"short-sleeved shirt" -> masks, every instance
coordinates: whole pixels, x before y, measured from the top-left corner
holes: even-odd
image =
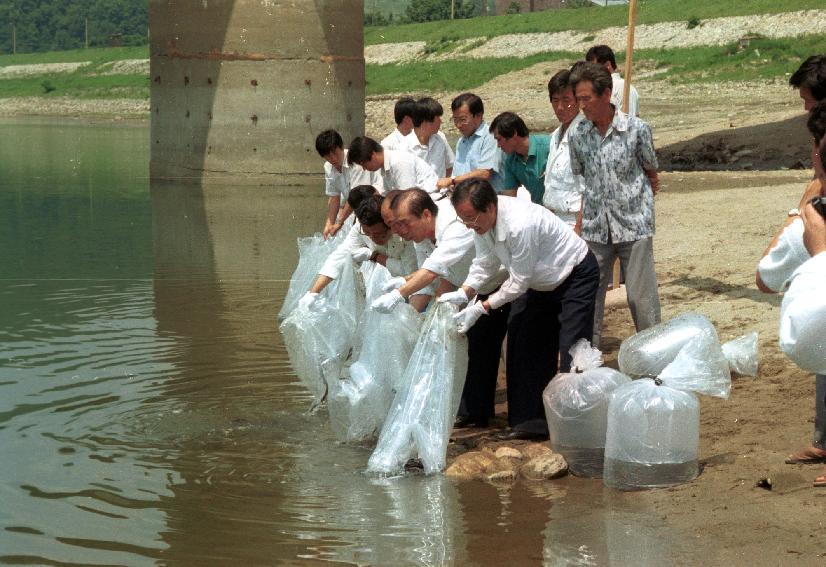
[[[417,138],[412,130],[408,135],[404,135],[396,128],[380,142],[382,146],[385,150],[398,150],[409,151],[410,145],[417,142]]]
[[[516,189],[521,184],[527,189],[531,196],[532,203],[541,204],[545,190],[545,177],[550,145],[550,137],[546,134],[530,134],[528,153],[525,158],[515,152],[504,156],[502,167],[502,185],[505,190]]]
[[[798,218],[783,229],[776,243],[760,261],[758,265],[758,272],[764,285],[775,292],[785,291],[795,270],[810,258],[803,240],[804,228],[802,219]]]
[[[501,175],[501,153],[494,137],[489,131],[488,126],[483,120],[476,131],[469,136],[461,136],[457,142],[456,155],[453,171],[454,176],[462,175],[478,169],[487,169],[492,170],[492,175],[489,181],[494,188],[499,191],[503,190]]]
[[[385,191],[396,189],[403,190],[417,187],[429,193],[436,192],[438,177],[431,167],[423,160],[409,151],[403,150],[384,150],[384,165],[380,170]]]
[[[612,121],[604,137],[590,120],[583,119],[569,135],[569,145],[572,174],[583,176],[584,186],[581,235],[585,240],[605,244],[610,241],[616,243],[637,241],[654,235],[654,195],[645,170],[656,170],[658,166],[650,126],[640,119],[616,110]]]
[[[443,133],[440,131],[430,137],[427,144],[422,144],[415,135],[410,143],[409,150],[416,155],[428,163],[434,170],[438,177],[442,178],[446,176],[447,169],[453,167],[455,157],[453,151],[450,147]]]
[[[549,209],[571,226],[575,225],[576,215],[581,207],[583,189],[581,176],[572,174],[570,163],[569,139],[570,133],[579,123],[583,119],[583,115],[577,114],[563,134],[560,126],[551,134],[551,141],[545,177],[545,192],[543,196],[543,205]]]
[[[823,283],[826,279],[826,252],[821,252],[808,260],[796,269],[791,278],[789,287],[783,299],[781,306],[779,338],[781,349],[790,359],[803,369],[822,375],[826,375],[826,339],[823,332],[826,327],[826,296]]]
[[[341,200],[341,207],[345,203],[350,190],[355,187],[361,185],[371,185],[376,188],[379,192],[383,192],[383,184],[380,172],[372,172],[365,170],[360,166],[356,164],[349,164],[347,160],[348,149],[345,149],[341,171],[337,170],[330,163],[325,161],[324,165],[325,179],[325,195],[332,197],[340,196]]]

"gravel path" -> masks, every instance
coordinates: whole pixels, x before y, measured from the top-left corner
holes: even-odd
[[[688,29],[687,22],[669,22],[637,26],[635,30],[635,49],[692,47],[706,45],[722,45],[734,42],[746,35],[756,33],[770,38],[793,37],[810,34],[822,34],[826,28],[826,10],[809,10],[788,13],[732,17],[707,20],[692,29]],[[428,59],[502,57],[522,57],[542,52],[555,51],[584,52],[590,45],[603,44],[622,46],[626,43],[627,27],[613,27],[594,32],[580,31],[568,31],[553,33],[512,34],[494,37],[483,44],[466,52],[441,54],[428,57],[424,55],[425,41],[372,45],[365,48],[366,62],[370,64],[399,63],[416,59]]]

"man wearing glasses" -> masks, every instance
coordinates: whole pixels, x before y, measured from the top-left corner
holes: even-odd
[[[500,164],[502,155],[497,147],[497,143],[484,120],[484,106],[481,98],[472,93],[464,93],[457,96],[451,104],[453,122],[461,135],[456,147],[456,157],[451,177],[440,178],[437,184],[440,189],[446,189],[466,179],[486,179],[497,189],[501,188]]]
[[[373,302],[371,307],[380,312],[389,313],[400,303],[419,291],[437,284],[437,295],[455,290],[465,281],[475,254],[472,222],[462,223],[448,198],[435,200],[423,190],[416,188],[389,195],[387,205],[392,211],[391,229],[404,239],[416,243],[419,269],[404,278],[394,278],[388,285],[395,287]],[[457,422],[458,427],[473,426],[484,427],[494,415],[494,396],[502,344],[506,330],[509,309],[507,305],[499,309],[493,309],[485,321],[468,332],[468,370]],[[504,270],[497,270],[479,291],[480,295],[493,292],[508,275]]]
[[[493,312],[520,298],[512,308],[508,330],[507,380],[508,390],[508,417],[511,431],[501,435],[502,439],[547,439],[548,433],[542,400],[542,392],[556,372],[569,372],[571,364],[570,348],[581,338],[590,338],[593,330],[594,304],[599,281],[599,269],[596,259],[584,241],[546,208],[526,201],[496,194],[491,185],[484,180],[469,180],[459,184],[450,199],[459,218],[474,231],[475,256],[467,278],[456,292],[442,295],[440,300],[460,304],[470,301],[469,305],[455,316],[461,332],[470,333]],[[499,272],[503,264],[509,275],[496,292],[486,297],[478,295]]]

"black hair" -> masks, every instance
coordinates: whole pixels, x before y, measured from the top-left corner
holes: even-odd
[[[343,148],[343,141],[339,133],[333,129],[327,129],[318,134],[315,141],[315,147],[318,153],[321,157],[325,157],[338,148]]]
[[[792,75],[789,80],[789,84],[794,88],[798,89],[805,87],[809,89],[813,97],[818,101],[826,99],[826,54],[809,56]]]
[[[356,210],[362,201],[374,195],[378,194],[378,191],[372,185],[360,185],[351,189],[348,195],[347,200],[348,205],[354,210]]]
[[[362,226],[372,226],[380,223],[385,224],[381,215],[381,208],[384,197],[376,193],[360,201],[358,205],[354,209],[356,217]]]
[[[604,44],[602,45],[596,45],[591,47],[587,52],[584,59],[589,62],[595,62],[602,65],[607,62],[611,63],[613,70],[617,69],[617,65],[614,52],[609,46]]]
[[[578,83],[584,81],[589,81],[592,83],[594,92],[597,96],[602,96],[605,91],[613,88],[613,82],[610,74],[603,66],[596,63],[589,63],[587,62],[580,65],[575,64],[572,70],[569,78],[569,82],[575,91]]]
[[[438,208],[428,193],[419,188],[412,188],[403,191],[397,195],[394,196],[391,205],[392,210],[396,211],[401,205],[406,204],[408,211],[413,215],[420,218],[425,210],[429,210],[435,217],[438,213]]]
[[[437,101],[431,97],[423,97],[417,101],[414,114],[413,112],[413,123],[414,127],[420,127],[423,122],[432,122],[438,117],[442,116],[444,111],[442,105]]]
[[[351,141],[348,152],[348,163],[360,165],[372,159],[373,153],[383,153],[383,147],[377,142],[371,138],[364,136],[358,136]]]
[[[529,134],[529,130],[522,119],[517,114],[510,112],[503,112],[496,116],[489,127],[490,133],[497,133],[504,138],[509,139],[516,135],[526,138]]]
[[[451,104],[451,110],[455,111],[459,109],[464,105],[467,105],[470,112],[473,116],[484,113],[484,106],[481,98],[472,93],[467,92],[461,94],[454,98]]]
[[[547,86],[550,99],[556,94],[560,94],[571,87],[569,80],[571,72],[570,70],[560,70],[550,78]]]
[[[409,116],[413,119],[416,108],[416,101],[411,97],[402,97],[395,103],[394,110],[394,118],[397,125],[403,121],[405,117]]]
[[[487,211],[490,205],[498,206],[498,196],[490,183],[486,180],[476,178],[472,178],[460,182],[455,188],[451,197],[451,203],[454,208],[467,201],[469,201],[475,210],[480,213]]]

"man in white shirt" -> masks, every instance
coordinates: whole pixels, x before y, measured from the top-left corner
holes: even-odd
[[[608,45],[598,45],[590,48],[586,54],[585,59],[588,62],[600,64],[606,68],[611,75],[613,85],[612,89],[611,102],[615,106],[617,110],[623,110],[622,106],[624,98],[625,82],[618,71],[615,56],[613,51]],[[629,95],[629,101],[627,113],[630,116],[639,116],[639,97],[637,91],[634,86],[630,86]]]
[[[396,189],[404,190],[417,187],[429,193],[437,192],[436,183],[438,178],[432,168],[423,160],[409,151],[403,150],[387,150],[370,137],[361,136],[355,138],[350,144],[348,158],[349,164],[357,164],[367,171],[380,173],[382,177],[384,192]]]
[[[460,290],[440,300],[460,303],[473,298],[499,270],[500,263],[509,273],[498,290],[482,301],[475,299],[456,316],[460,331],[466,331],[485,318],[490,310],[499,308],[523,296],[523,300],[512,306],[508,330],[507,379],[508,383],[508,410],[511,432],[502,437],[508,439],[545,438],[548,434],[542,400],[542,392],[556,372],[569,372],[571,364],[570,348],[581,338],[590,339],[593,328],[595,301],[600,276],[597,261],[585,242],[547,209],[539,205],[507,196],[498,196],[492,186],[485,180],[472,180],[459,183],[451,198],[459,219],[474,232],[475,256],[468,275]]]
[[[414,134],[408,149],[413,153],[431,165],[438,177],[442,178],[451,176],[453,168],[454,154],[444,135],[440,130],[443,112],[443,107],[439,102],[430,97],[424,97],[417,101],[413,118]]]
[[[573,89],[568,80],[570,76],[570,70],[561,70],[548,81],[548,89],[551,105],[560,125],[551,135],[550,148],[544,177],[545,189],[542,204],[579,234],[581,229],[581,203],[584,190],[583,181],[581,175],[574,175],[571,169],[569,146],[569,132],[576,128],[582,119]]]
[[[454,290],[466,280],[474,254],[474,233],[458,219],[449,199],[442,197],[435,201],[421,189],[413,189],[393,195],[391,228],[404,239],[415,242],[420,268],[406,277],[397,279],[395,283],[397,287],[374,301],[371,308],[383,312],[389,312],[405,299],[420,290],[438,283],[436,295]],[[459,412],[458,426],[487,426],[489,418],[494,417],[495,389],[501,351],[507,325],[509,306],[491,310],[491,315],[468,333],[468,369]],[[507,274],[499,269],[478,290],[483,297],[497,289]]]
[[[380,142],[385,150],[400,150],[407,151],[410,145],[416,142],[414,132],[413,115],[416,108],[416,103],[412,97],[402,97],[396,103],[394,107],[394,117],[397,127]]]
[[[351,165],[347,159],[347,151],[343,146],[343,140],[337,131],[330,129],[322,132],[316,137],[315,144],[318,153],[325,161],[324,167],[325,177],[325,193],[328,197],[327,212],[323,233],[325,239],[335,235],[342,226],[353,210],[347,204],[348,194],[351,188],[361,185],[371,185],[375,187],[381,192],[382,186],[382,180],[378,173],[369,172],[357,165]]]
[[[812,445],[800,454],[793,455],[786,461],[792,463],[826,463],[826,451],[823,444],[826,437],[826,205],[822,197],[814,197],[822,201],[817,207],[810,202],[801,209],[801,216],[804,226],[804,243],[811,257],[794,272],[781,306],[780,345],[784,353],[803,369],[816,373],[816,402],[815,433]],[[826,474],[815,478],[814,485],[819,487],[826,486]]]

